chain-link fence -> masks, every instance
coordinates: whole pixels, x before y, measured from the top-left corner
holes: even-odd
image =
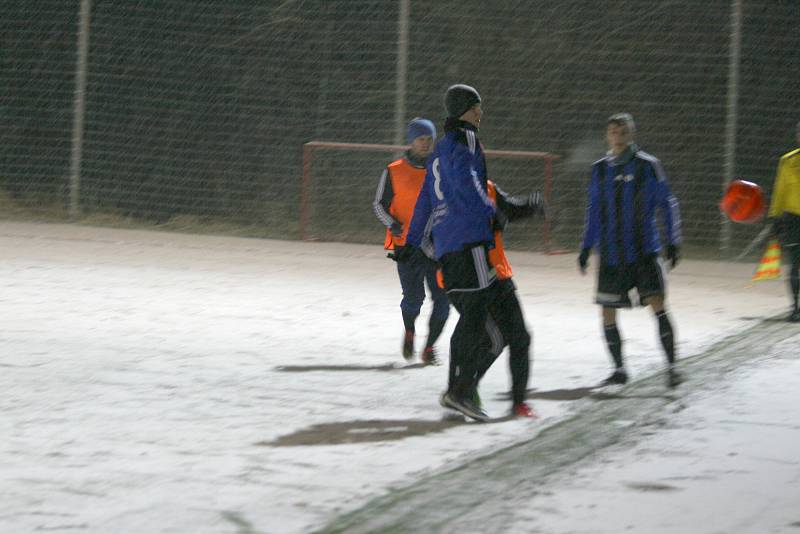
[[[555,166],[553,240],[562,247],[575,247],[580,237],[588,165],[604,153],[605,117],[625,109],[636,117],[640,144],[663,161],[682,205],[685,239],[690,249],[715,255],[730,242],[732,254],[758,232],[756,226],[725,226],[716,207],[725,181],[731,177],[747,178],[770,190],[778,156],[792,148],[799,99],[800,4],[795,0],[732,0],[640,2],[622,1],[588,2],[362,0],[208,1],[87,1],[2,2],[0,206],[6,217],[66,220],[70,211],[81,221],[141,223],[289,238],[298,238],[303,144],[312,140],[392,144],[402,123],[419,114],[442,122],[442,93],[450,83],[467,82],[482,91],[485,113],[481,136],[487,148],[547,151],[561,155]],[[383,240],[379,222],[360,215],[371,212],[370,197],[385,161],[373,155],[348,158],[348,168],[334,184],[339,192],[317,190],[312,197],[325,206],[327,233],[332,239],[354,219],[374,226],[375,244]],[[525,168],[490,169],[490,175],[507,189],[525,188]],[[76,110],[83,118],[76,159]],[[85,55],[80,52],[80,29],[89,40]],[[525,248],[526,240],[511,232],[512,244]],[[85,92],[76,83],[83,68],[86,79]],[[81,7],[88,8],[88,25],[81,25]]]

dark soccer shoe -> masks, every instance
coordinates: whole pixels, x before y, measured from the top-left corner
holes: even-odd
[[[415,334],[411,331],[406,331],[404,335],[403,341],[402,352],[403,357],[408,361],[412,359],[414,354],[414,340]]]
[[[683,382],[684,382],[684,378],[682,374],[672,367],[667,370],[667,384],[669,388],[675,388]]]
[[[428,365],[439,365],[440,362],[436,353],[433,347],[426,347],[423,352],[421,356],[421,360],[423,364]]]
[[[787,319],[789,322],[793,322],[795,323],[800,322],[800,309],[797,309],[792,312]]]
[[[484,422],[490,419],[487,413],[483,411],[481,407],[477,406],[472,399],[460,399],[454,396],[450,393],[447,393],[440,398],[441,406],[455,410],[475,420]]]
[[[627,372],[622,368],[617,368],[611,375],[601,382],[600,386],[621,385],[627,383],[628,379]]]

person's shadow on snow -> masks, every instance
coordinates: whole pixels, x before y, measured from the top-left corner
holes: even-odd
[[[535,388],[526,390],[526,399],[533,400],[558,401],[574,401],[586,398],[599,401],[629,399],[657,398],[672,399],[673,397],[665,393],[626,392],[618,387],[616,391],[612,387],[590,386],[567,389],[539,390]],[[510,400],[510,391],[497,396],[497,400]]]

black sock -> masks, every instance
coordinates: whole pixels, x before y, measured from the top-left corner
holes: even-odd
[[[604,326],[604,332],[608,348],[612,356],[615,367],[619,369],[623,367],[622,348],[622,344],[619,332],[615,323]]]
[[[793,300],[793,310],[798,310],[798,293],[800,293],[800,265],[796,264],[792,264],[790,271],[790,286],[792,294]]]
[[[437,318],[431,317],[429,321],[429,331],[427,340],[426,347],[432,347],[437,340],[440,336],[447,320],[442,320]]]
[[[418,315],[413,315],[407,312],[403,311],[402,314],[404,324],[406,332],[415,332],[415,321]]]
[[[674,336],[672,326],[666,311],[662,311],[655,314],[658,320],[660,337],[668,362],[672,365],[675,361],[674,346]]]

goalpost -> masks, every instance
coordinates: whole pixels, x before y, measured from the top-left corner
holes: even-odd
[[[299,216],[299,231],[301,239],[305,241],[317,240],[321,237],[311,230],[312,194],[320,186],[315,174],[315,163],[318,151],[328,151],[348,155],[354,155],[358,153],[379,153],[398,156],[409,148],[405,145],[338,142],[310,141],[303,145],[302,183],[301,188]],[[505,150],[484,150],[489,163],[503,161],[515,160],[524,162],[538,162],[542,164],[541,179],[541,189],[546,202],[550,205],[553,189],[553,162],[561,156],[550,152]],[[551,218],[544,218],[539,229],[542,248],[546,253],[556,253],[551,237]],[[369,176],[372,181],[366,185],[374,193],[382,167],[370,161],[372,168]],[[536,184],[526,183],[525,191],[537,188],[531,186]],[[508,189],[504,181],[501,185]],[[371,214],[371,201],[368,207]],[[516,193],[512,189],[509,193]],[[384,239],[380,234],[380,240]]]

